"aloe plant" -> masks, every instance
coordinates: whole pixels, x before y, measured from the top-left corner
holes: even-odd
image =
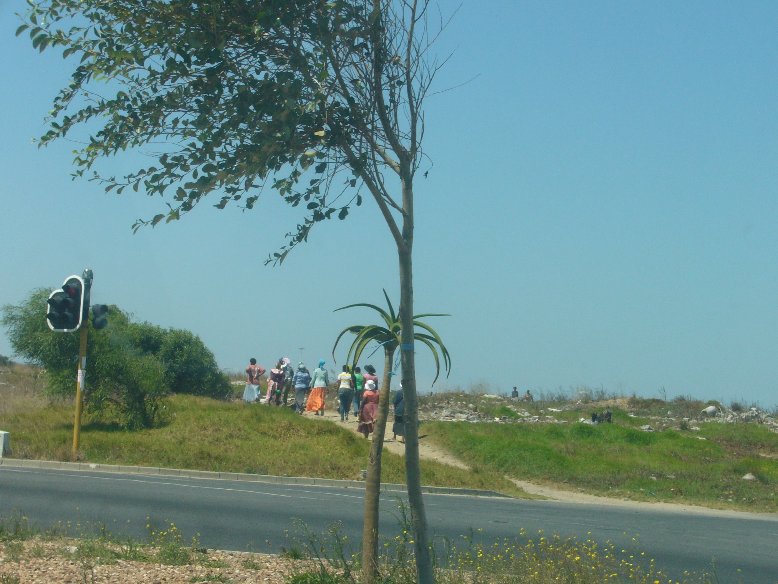
[[[396,351],[401,345],[402,328],[401,321],[402,306],[396,313],[387,293],[383,290],[388,310],[369,303],[355,303],[336,309],[338,311],[353,308],[369,308],[378,312],[384,322],[380,325],[352,325],[342,330],[337,337],[333,346],[332,355],[335,360],[335,351],[342,338],[348,334],[353,334],[354,338],[348,350],[346,362],[356,366],[368,346],[376,344],[384,349],[384,373],[379,395],[379,405],[368,462],[365,489],[365,507],[362,548],[363,584],[374,584],[378,573],[377,558],[379,499],[381,480],[381,456],[388,413],[393,358]],[[412,338],[429,348],[434,358],[436,372],[433,384],[437,381],[441,371],[441,360],[447,375],[451,372],[451,361],[449,353],[437,332],[420,319],[448,315],[435,313],[413,315],[411,320],[414,327]],[[406,407],[406,442],[418,448],[418,418],[416,407]],[[420,479],[419,456],[406,456],[406,477],[409,484],[414,476],[417,483]]]

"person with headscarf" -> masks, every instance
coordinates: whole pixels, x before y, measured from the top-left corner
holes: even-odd
[[[374,380],[366,380],[358,419],[359,419],[358,432],[362,433],[366,439],[374,430],[378,410],[379,396]]]
[[[281,396],[284,380],[283,359],[279,359],[275,367],[270,370],[266,400],[266,404],[280,405],[281,401]]]
[[[378,391],[379,387],[378,376],[377,378],[375,367],[369,364],[365,366],[365,372],[363,376],[365,383],[369,380],[373,381],[375,386],[375,390]]]
[[[297,413],[302,414],[304,410],[305,398],[311,382],[311,376],[304,363],[300,362],[294,375],[293,382],[295,393],[295,398],[294,409]]]
[[[283,360],[284,381],[283,386],[283,405],[286,406],[288,401],[289,394],[293,387],[294,368],[291,364],[291,359],[288,357],[283,357],[282,362]]]
[[[329,383],[327,370],[324,367],[326,361],[322,359],[312,374],[310,384],[312,388],[306,406],[306,412],[313,412],[317,415],[324,415],[325,404],[327,387]]]

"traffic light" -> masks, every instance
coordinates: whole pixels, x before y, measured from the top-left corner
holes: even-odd
[[[93,326],[97,331],[108,325],[107,320],[108,306],[103,304],[96,304],[92,306],[92,322]]]
[[[84,314],[85,289],[83,280],[79,277],[74,275],[66,279],[61,289],[56,290],[51,293],[47,301],[48,307],[46,318],[49,328],[56,332],[73,332],[80,328]]]

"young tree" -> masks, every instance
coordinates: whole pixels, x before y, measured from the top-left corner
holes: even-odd
[[[369,455],[365,489],[365,516],[363,528],[362,550],[363,580],[364,584],[374,584],[378,574],[377,555],[379,512],[379,501],[381,478],[381,459],[386,423],[388,418],[392,365],[395,353],[401,341],[401,333],[402,325],[385,290],[384,290],[388,311],[372,304],[358,303],[342,307],[337,310],[359,307],[369,308],[378,312],[383,321],[383,325],[355,325],[345,328],[337,337],[333,347],[333,357],[339,341],[347,334],[353,334],[354,338],[349,348],[346,360],[356,366],[366,348],[375,343],[384,349],[384,372],[379,401],[379,407]],[[412,317],[414,327],[422,330],[414,330],[414,339],[427,346],[432,354],[436,365],[436,373],[433,385],[440,373],[440,356],[442,356],[446,373],[450,372],[451,363],[448,351],[437,333],[420,319],[435,316],[448,316],[444,314],[430,314],[419,314]]]
[[[76,174],[101,182],[108,191],[130,188],[165,199],[167,211],[136,222],[133,228],[176,220],[211,194],[220,209],[232,202],[251,210],[264,188],[278,191],[290,205],[304,207],[304,218],[288,235],[287,243],[267,261],[280,263],[297,244],[305,241],[316,222],[335,217],[345,219],[352,205],[361,205],[364,192],[373,198],[395,241],[398,256],[402,333],[400,349],[408,422],[406,467],[419,582],[434,581],[418,465],[417,406],[412,318],[413,304],[414,181],[421,162],[424,121],[422,106],[439,65],[427,55],[434,39],[428,27],[428,0],[60,0],[33,1],[18,34],[28,31],[35,48],[62,47],[64,55],[78,58],[71,81],[54,100],[48,132],[41,139],[42,145],[69,135],[79,125],[91,132],[75,159]],[[153,144],[152,163],[123,176],[104,176],[95,169],[101,158]]]

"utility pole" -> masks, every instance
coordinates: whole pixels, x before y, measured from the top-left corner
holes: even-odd
[[[84,297],[82,315],[80,326],[80,332],[79,353],[76,386],[75,409],[73,437],[72,456],[73,461],[77,461],[80,438],[81,421],[83,406],[83,396],[86,367],[87,344],[88,330],[88,320],[90,304],[90,295],[93,276],[92,270],[87,268],[83,271],[82,278],[84,285]]]

